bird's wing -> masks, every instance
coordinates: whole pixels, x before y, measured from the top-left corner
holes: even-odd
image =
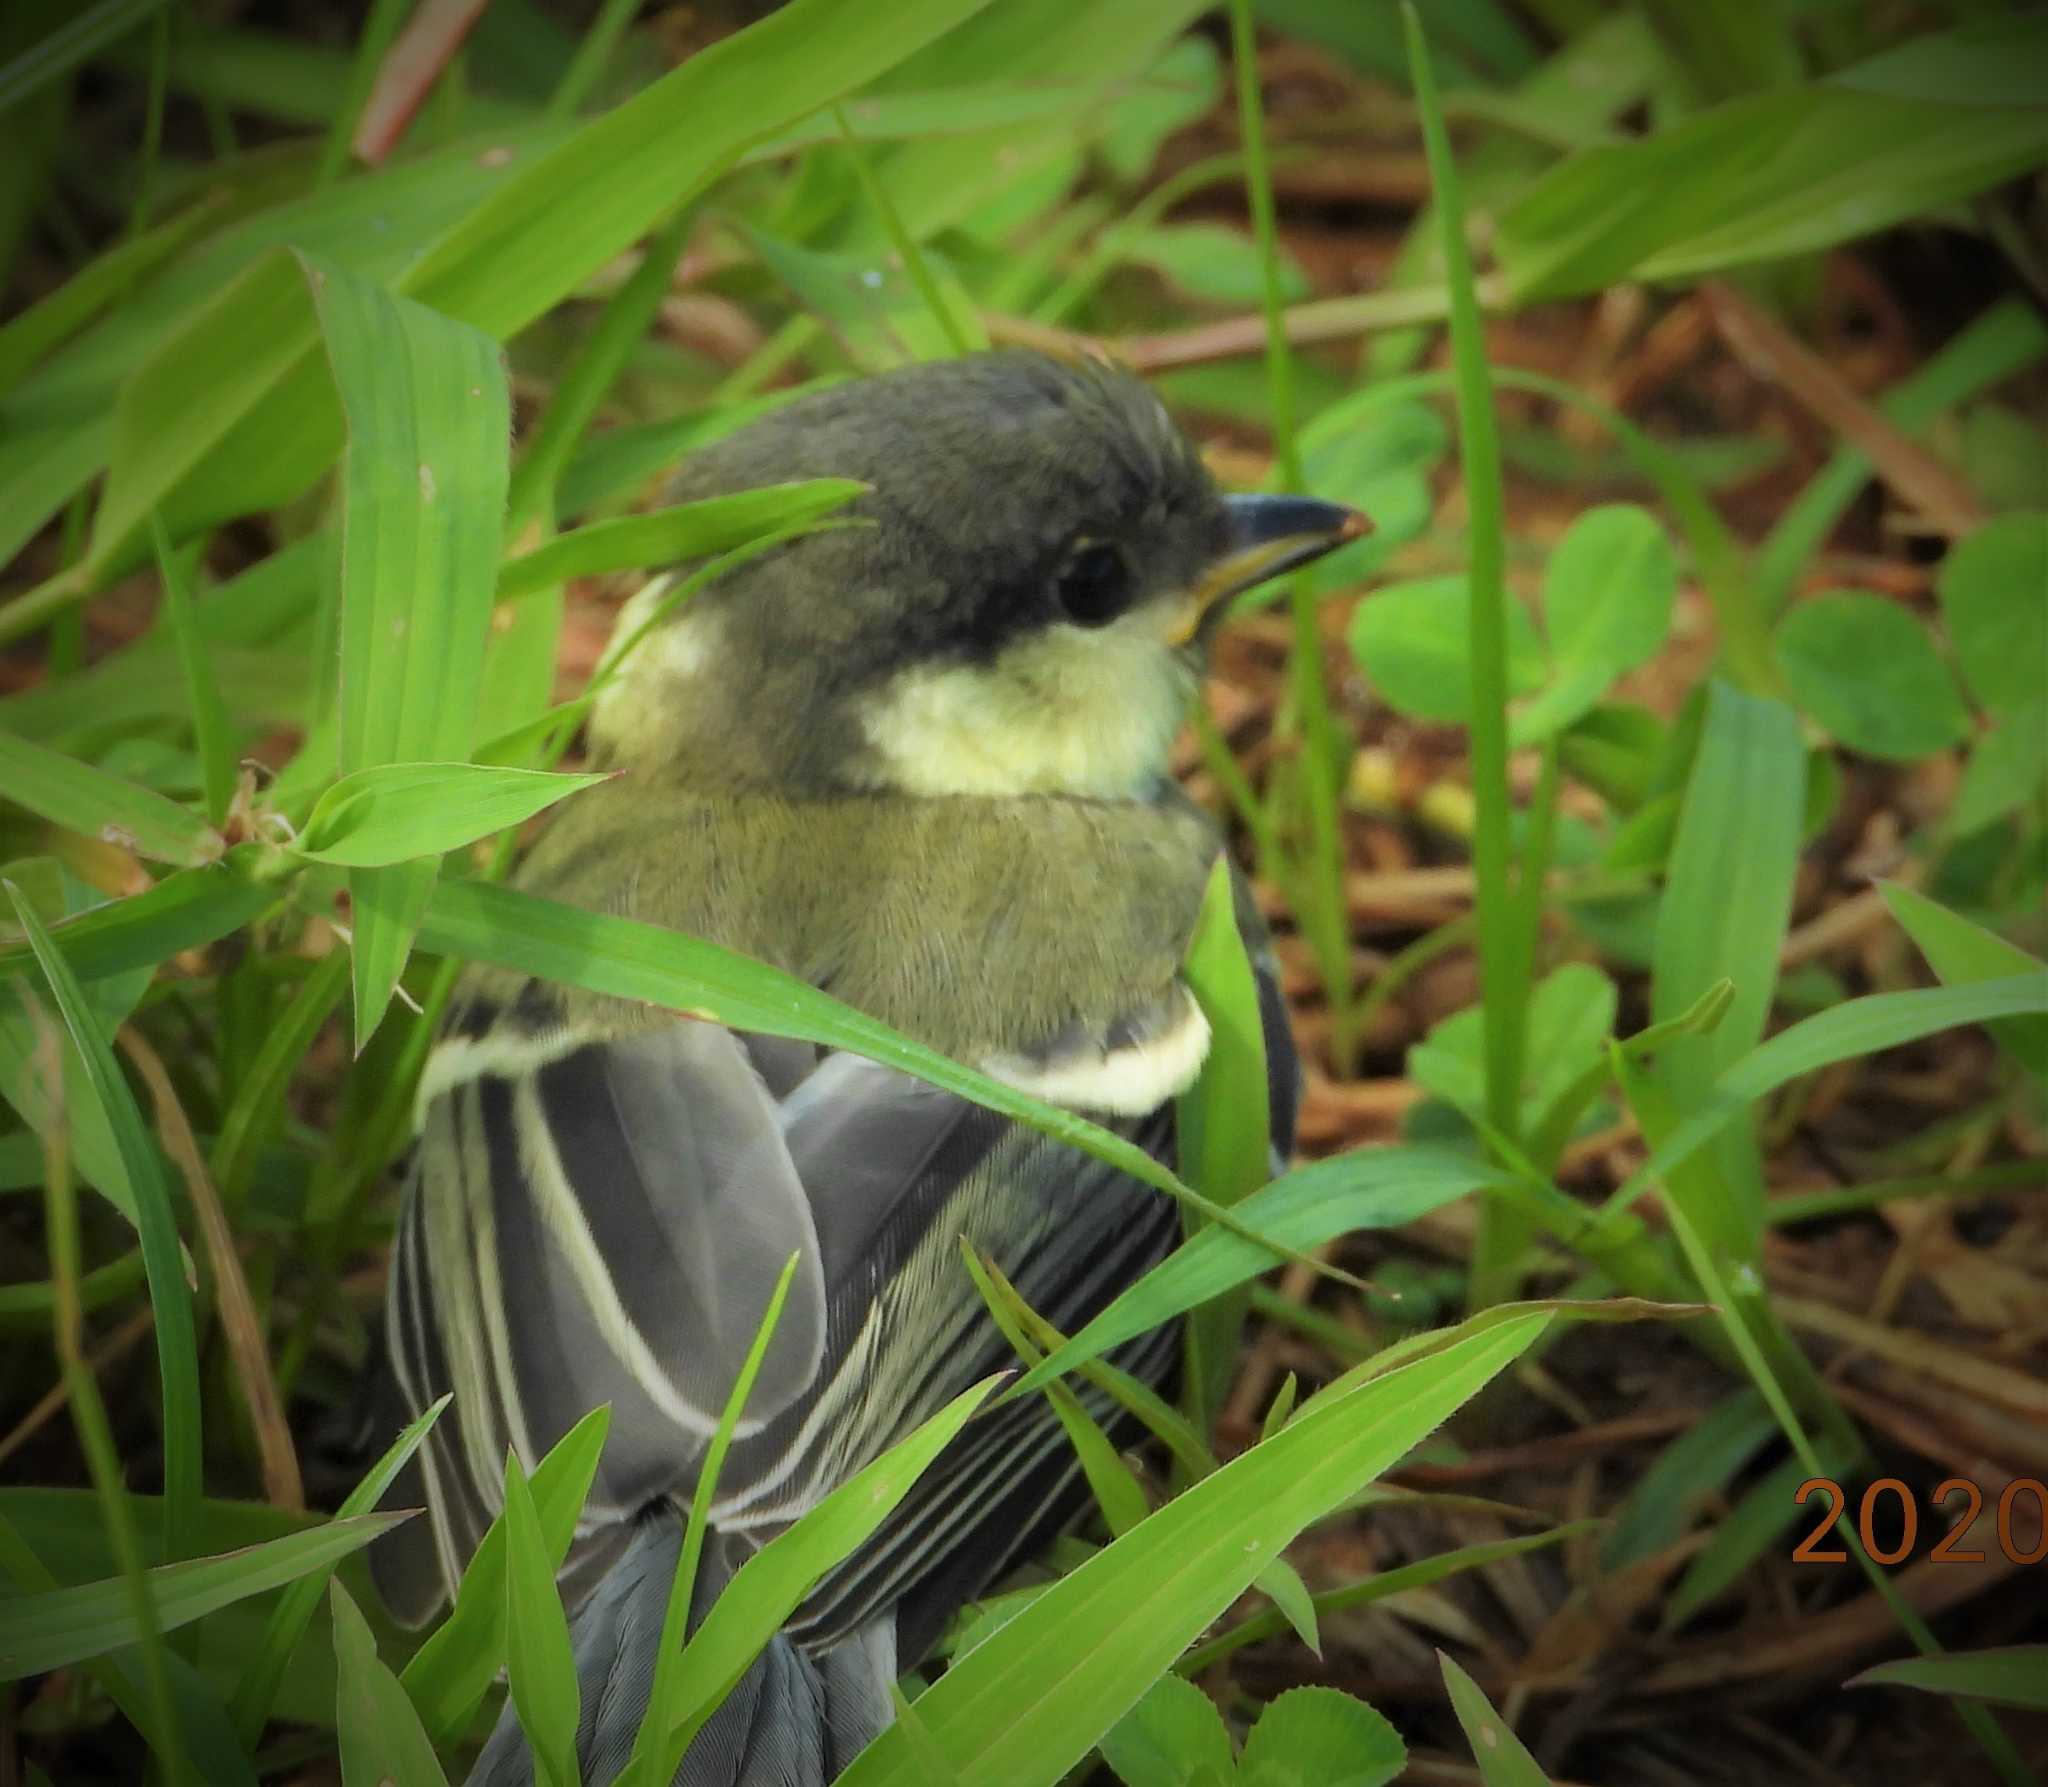
[[[980,1377],[1014,1363],[960,1263],[962,1237],[990,1256],[1056,1327],[1074,1330],[1172,1247],[1180,1222],[1171,1201],[1097,1160],[919,1080],[865,1059],[684,1022],[565,1053],[475,1058],[486,1069],[445,1085],[429,1107],[395,1251],[384,1339],[399,1401],[414,1411],[448,1388],[457,1394],[394,1500],[425,1494],[431,1516],[393,1534],[373,1561],[396,1613],[424,1619],[451,1589],[499,1505],[506,1446],[531,1463],[589,1408],[609,1401],[612,1420],[579,1551],[606,1551],[611,1525],[690,1484],[777,1277],[793,1253],[798,1273],[721,1480],[714,1516],[724,1529],[769,1537]],[[798,1623],[821,1644],[905,1596],[942,1612],[1019,1557],[1072,1508],[1074,1464],[1042,1401],[1034,1398],[975,1421],[864,1549],[821,1585]],[[1128,1087],[1134,1049],[1157,1045],[1160,1021],[1154,1015],[1047,1049],[1031,1066],[1068,1077],[1091,1068]],[[1133,1341],[1118,1361],[1158,1382],[1173,1370],[1173,1332]],[[1118,1125],[1159,1158],[1172,1157],[1171,1101]]]

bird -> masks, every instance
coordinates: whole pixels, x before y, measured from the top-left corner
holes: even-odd
[[[1181,970],[1222,836],[1170,775],[1169,758],[1229,599],[1362,533],[1365,517],[1312,496],[1221,493],[1192,442],[1140,378],[1100,362],[1008,349],[912,365],[808,392],[694,454],[667,491],[680,503],[802,478],[847,477],[864,487],[833,524],[784,540],[665,611],[673,576],[655,578],[620,611],[617,656],[589,713],[588,752],[612,776],[565,805],[517,872],[533,894],[686,932],[777,967],[937,1051],[1113,1128],[1171,1167],[1177,1098],[1199,1075],[1211,1029]],[[428,1510],[377,1542],[371,1568],[393,1615],[420,1625],[444,1604],[501,1504],[507,1448],[528,1467],[592,1407],[612,1410],[598,1471],[561,1579],[581,1691],[578,1762],[592,1784],[623,1767],[645,1708],[696,1471],[785,1261],[796,1273],[712,1500],[692,1621],[753,1551],[973,1383],[1016,1362],[962,1265],[963,1237],[1060,1330],[1075,1331],[1177,1244],[1180,1210],[1156,1189],[1040,1131],[861,1054],[737,1030],[490,967],[466,969],[425,1069],[385,1300],[379,1396],[390,1427],[454,1393],[386,1501]],[[1018,1398],[975,1417],[857,1552],[821,1580],[687,1748],[675,1787],[821,1787],[891,1720],[891,1685],[929,1653],[955,1611],[1036,1555],[1089,1504],[1076,1459],[1044,1399]],[[1258,977],[1275,1159],[1290,1151],[1296,1068],[1269,943],[1239,875],[1236,914]],[[471,1787],[528,1787],[535,1765],[509,1705],[475,1765]],[[1176,1382],[1181,1341],[1167,1324],[1109,1355],[1155,1387]],[[1120,1444],[1138,1438],[1116,1407],[1086,1387],[1082,1399]]]

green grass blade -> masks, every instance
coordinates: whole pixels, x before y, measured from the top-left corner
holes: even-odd
[[[1402,1593],[1429,1586],[1460,1573],[1585,1536],[1599,1527],[1597,1519],[1567,1522],[1538,1533],[1459,1547],[1375,1574],[1359,1582],[1319,1592],[1312,1599],[1317,1615],[1353,1610]],[[1193,1677],[1242,1648],[1279,1635],[1290,1623],[1278,1609],[1257,1613],[1183,1656],[1174,1666],[1179,1673]]]
[[[1684,796],[1656,928],[1651,1017],[1659,1023],[1679,1018],[1719,981],[1732,981],[1736,991],[1715,1028],[1675,1038],[1662,1051],[1659,1072],[1684,1109],[1701,1102],[1719,1072],[1758,1043],[1772,1004],[1784,931],[1789,918],[1803,825],[1804,753],[1793,710],[1770,698],[1745,695],[1723,681],[1709,689],[1705,727]],[[1719,1208],[1693,1212],[1727,1259],[1756,1261],[1762,1237],[1762,1173],[1754,1138],[1743,1130],[1716,1144],[1724,1201]]]
[[[2048,965],[2001,937],[1899,883],[1880,882],[1880,893],[1891,913],[1911,937],[1945,985],[1964,985],[2013,976],[2037,976],[2048,987]],[[2038,1078],[2048,1080],[2048,1020],[2019,1018],[1994,1022],[1987,1026],[2009,1053]]]
[[[262,1043],[239,1078],[220,1121],[209,1162],[223,1204],[232,1211],[243,1203],[251,1184],[260,1150],[269,1142],[288,1113],[286,1095],[293,1076],[347,988],[351,965],[345,951],[334,950],[320,960],[297,988],[282,1015],[265,1028]]]
[[[1313,949],[1333,1019],[1333,1036],[1341,1055],[1351,1048],[1352,971],[1348,918],[1342,886],[1343,852],[1338,802],[1350,751],[1330,709],[1318,602],[1309,583],[1297,576],[1285,585],[1292,624],[1286,713],[1303,743],[1284,787],[1306,832],[1305,860],[1268,865],[1287,881],[1300,923]],[[1301,492],[1305,484],[1295,421],[1292,359],[1283,307],[1281,260],[1265,134],[1262,96],[1250,0],[1232,0],[1230,19],[1239,124],[1244,146],[1245,180],[1261,262],[1268,395],[1277,473],[1282,490]]]
[[[323,1570],[411,1516],[401,1513],[332,1521],[237,1552],[158,1566],[147,1572],[159,1631],[170,1632],[235,1602],[297,1580],[310,1571]],[[124,1648],[142,1637],[126,1581],[118,1578],[0,1599],[0,1680],[15,1680]]]
[[[372,0],[351,54],[346,84],[339,100],[326,115],[327,129],[314,177],[315,188],[329,185],[347,168],[354,133],[373,89],[385,57],[412,9],[404,0]]]
[[[314,1615],[328,1574],[323,1566],[295,1580],[272,1610],[259,1647],[247,1666],[233,1702],[234,1721],[245,1747],[254,1752],[289,1663]],[[335,1515],[337,1523],[372,1513],[401,1468],[407,1463],[453,1397],[444,1395],[404,1428],[343,1501]]]
[[[2048,1710],[2048,1646],[2035,1645],[1979,1650],[1950,1656],[1913,1658],[1876,1665],[1851,1678],[1847,1686],[1899,1686],[2024,1709]]]
[[[55,350],[186,244],[202,225],[216,220],[218,208],[214,202],[202,202],[137,238],[125,241],[96,258],[53,292],[0,327],[0,397],[6,394]]]
[[[341,579],[340,769],[345,773],[396,762],[466,761],[471,751],[504,519],[508,475],[509,399],[499,349],[480,332],[307,257],[304,262],[350,434],[344,466]],[[351,871],[356,1044],[359,1051],[381,1021],[406,960],[439,865],[433,860]]]
[[[0,783],[10,801],[65,829],[131,849],[145,858],[190,867],[218,861],[225,847],[222,838],[203,817],[159,794],[17,736],[0,731]]]
[[[1484,1020],[1486,1111],[1493,1128],[1512,1141],[1518,1139],[1527,1018],[1533,966],[1511,845],[1512,801],[1507,776],[1509,679],[1504,499],[1498,433],[1458,179],[1421,24],[1413,6],[1403,8],[1412,77],[1439,221],[1445,280],[1451,298],[1450,333],[1463,473],[1469,513],[1469,630],[1472,697],[1470,741],[1475,814],[1473,844]],[[1497,1200],[1484,1200],[1472,1279],[1473,1306],[1480,1307],[1512,1291],[1514,1264],[1528,1243],[1528,1223]]]
[[[1707,1232],[1694,1220],[1705,1199],[1675,1194],[1664,1205],[1674,1234],[1702,1293],[1713,1301],[1716,1318],[1809,1476],[1829,1475],[1827,1452],[1858,1449],[1857,1436],[1770,1308],[1747,1282],[1740,1291],[1732,1284]],[[1632,1065],[1616,1047],[1611,1053],[1616,1078],[1656,1158],[1672,1142],[1676,1112],[1673,1098],[1650,1074]],[[1837,1509],[1833,1527],[1897,1622],[1924,1655],[1939,1655],[1942,1649],[1922,1615],[1901,1595],[1886,1571],[1871,1558],[1849,1519],[1845,1500]],[[2025,1787],[2030,1775],[2007,1736],[1984,1708],[1971,1705],[1958,1709],[1966,1724],[2011,1787]],[[1808,1434],[1779,1375],[1780,1367],[1796,1374],[1795,1381],[1826,1425],[1821,1447]],[[1735,1260],[1753,1278],[1740,1254]]]
[[[540,1787],[581,1787],[576,1742],[580,1713],[580,1688],[564,1607],[555,1581],[555,1569],[529,1484],[514,1452],[507,1448],[504,1475],[504,1503],[507,1670],[511,1699],[534,1759]]]
[[[493,1521],[465,1570],[453,1610],[406,1665],[401,1680],[428,1733],[437,1744],[451,1743],[466,1726],[506,1657],[506,1542],[502,1518]],[[551,1575],[568,1551],[608,1433],[610,1408],[607,1403],[585,1415],[544,1457],[529,1477],[529,1489],[545,1540]]]
[[[168,875],[144,893],[110,901],[51,926],[50,935],[80,980],[95,981],[150,967],[190,949],[201,948],[251,923],[284,896],[281,885],[254,872],[271,853],[263,846],[238,846],[220,864]],[[0,946],[0,976],[24,972],[35,960],[32,946],[24,942]]]
[[[331,1580],[329,1590],[337,1679],[335,1717],[342,1787],[446,1787],[446,1779],[418,1717],[397,1678],[379,1657],[373,1632],[339,1580]]]
[[[1311,1248],[1344,1233],[1404,1224],[1495,1181],[1499,1173],[1463,1154],[1416,1146],[1359,1150],[1302,1167],[1256,1192],[1237,1207],[1237,1213],[1262,1236]],[[1026,1394],[1065,1371],[1270,1269],[1271,1252],[1228,1231],[1210,1228],[1194,1236],[1115,1299],[1042,1364],[1032,1369],[1007,1395]]]
[[[1444,1652],[1437,1653],[1453,1707],[1473,1752],[1485,1787],[1551,1787],[1549,1778],[1501,1718],[1471,1677]]]
[[[1515,303],[1596,290],[1626,279],[1673,279],[1809,253],[1942,208],[2011,178],[2048,154],[2048,116],[2039,108],[1917,101],[1821,82],[1723,103],[1645,137],[1585,149],[1557,164],[1500,213],[1496,250]]]
[[[98,1381],[86,1358],[78,1287],[81,1279],[78,1207],[65,1136],[59,1131],[42,1138],[45,1226],[54,1284],[53,1335],[76,1432],[92,1483],[95,1511],[117,1568],[132,1627],[140,1639],[140,1673],[109,1660],[88,1664],[163,1759],[173,1782],[184,1780],[181,1723],[169,1677],[169,1657],[153,1592],[143,1566],[143,1548]],[[0,1518],[0,1558],[18,1586],[43,1595],[59,1592],[42,1559],[22,1543],[12,1523]]]
[[[606,773],[560,774],[527,769],[450,763],[388,763],[354,771],[333,784],[316,802],[293,852],[309,860],[350,867],[383,867],[451,851],[522,823],[578,791],[609,779]]]
[[[669,1734],[686,1716],[679,1684],[698,1567],[711,1528],[710,1516],[722,1467],[777,1326],[802,1258],[792,1253],[778,1277],[698,1471],[683,1542],[669,1596],[650,1695],[631,1754],[617,1787],[659,1787],[673,1779],[681,1763],[683,1745],[671,1743]]]
[[[1949,987],[1863,996],[1825,1010],[1786,1028],[1735,1063],[1714,1082],[1708,1095],[1679,1121],[1646,1161],[1602,1206],[1601,1222],[1626,1209],[1657,1177],[1673,1172],[1760,1099],[1793,1080],[1839,1062],[1901,1045],[1964,1024],[2048,1014],[2048,980],[2036,972]]]
[[[4,113],[136,29],[163,6],[166,0],[99,0],[76,11],[63,25],[0,68],[0,113]]]
[[[918,1702],[919,1715],[950,1766],[979,1787],[1048,1787],[1062,1778],[1170,1665],[1189,1641],[1224,1610],[1302,1528],[1355,1494],[1537,1339],[1550,1318],[1525,1314],[1491,1331],[1454,1342],[1436,1357],[1344,1393],[1311,1398],[1286,1429],[1199,1483],[1075,1570],[958,1662]],[[866,1787],[901,1775],[907,1760],[901,1735],[885,1731],[842,1776],[842,1787]]]
[[[957,357],[988,348],[989,341],[979,315],[958,288],[943,290],[917,240],[911,235],[848,120],[843,106],[835,102],[832,111],[840,136],[867,201],[901,265],[937,327],[940,337]]]
[[[1235,1205],[1271,1178],[1272,1144],[1266,1052],[1258,990],[1238,923],[1235,879],[1228,861],[1219,858],[1210,878],[1183,973],[1210,1025],[1210,1047],[1195,1085],[1177,1101],[1176,1114],[1177,1164],[1182,1177],[1219,1204]],[[1188,1379],[1182,1396],[1197,1431],[1208,1431],[1234,1368],[1248,1292],[1238,1287],[1191,1314],[1185,1332]]]
[[[195,747],[200,760],[206,819],[216,829],[224,823],[235,790],[236,762],[234,735],[198,619],[190,582],[191,561],[174,554],[159,517],[152,516],[153,537],[170,626],[189,692]]]
[[[660,567],[736,549],[776,530],[820,519],[862,493],[867,487],[850,479],[818,479],[768,487],[591,524],[558,537],[505,563],[497,578],[497,600],[513,599],[569,579],[632,569]]]
[[[983,1403],[998,1380],[990,1378],[963,1393],[909,1436],[855,1475],[752,1556],[737,1571],[690,1640],[674,1679],[672,1707],[678,1710],[667,1740],[672,1752],[686,1745],[821,1575],[865,1542]]]
[[[1092,1415],[1066,1385],[1053,1380],[1042,1386],[1049,1402],[1067,1435],[1107,1526],[1119,1537],[1144,1518],[1148,1507],[1140,1484]],[[992,1260],[978,1254],[964,1234],[959,1242],[963,1262],[993,1320],[1028,1369],[1040,1362],[1044,1353],[1027,1332],[1018,1310],[1023,1301]]]
[[[1939,415],[2026,369],[2048,352],[2048,322],[2021,298],[2009,298],[1991,307],[1879,400],[1879,407],[1887,418],[1912,435],[1923,434]],[[1855,448],[1843,445],[1779,515],[1755,556],[1753,579],[1763,614],[1774,615],[1788,600],[1800,574],[1874,471],[1871,461]]]
[[[184,1556],[190,1544],[201,1490],[202,1413],[192,1297],[168,1182],[137,1106],[84,991],[32,909],[12,883],[4,883],[83,1070],[82,1085],[110,1128],[136,1202],[132,1211],[147,1267],[159,1359],[164,1431],[163,1545],[172,1558]]]

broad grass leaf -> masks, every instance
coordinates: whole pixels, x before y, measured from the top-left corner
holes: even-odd
[[[254,259],[170,329],[151,355],[121,387],[112,411],[106,492],[96,513],[86,567],[96,582],[118,573],[136,554],[150,515],[161,510],[173,539],[227,515],[269,506],[302,489],[332,457],[337,438],[332,387],[310,353],[316,340],[313,308],[301,267],[293,252],[278,246]],[[301,425],[293,431],[272,423],[259,440],[236,439],[233,430],[274,392],[290,400]],[[238,471],[246,481],[231,495],[216,487]],[[267,420],[278,417],[286,405],[272,402]]]
[[[293,849],[310,860],[351,867],[377,867],[441,854],[521,823],[580,790],[608,779],[604,773],[563,773],[451,762],[382,764],[347,774],[321,795]]]
[[[1797,717],[1783,702],[1743,693],[1718,678],[1708,688],[1702,733],[1686,786],[1655,931],[1651,1018],[1656,1024],[1677,1020],[1721,980],[1732,981],[1736,993],[1715,1029],[1678,1038],[1664,1051],[1656,1071],[1683,1109],[1703,1102],[1716,1074],[1761,1038],[1772,1002],[1800,848],[1806,773]],[[1753,1258],[1762,1225],[1762,1177],[1753,1136],[1744,1131],[1717,1143],[1718,1163],[1729,1194],[1726,1207],[1712,1214],[1710,1232],[1731,1258]]]
[[[1902,884],[1883,882],[1879,890],[1893,916],[1910,935],[1941,980],[1947,985],[1968,985],[2009,976],[2033,977],[2048,996],[2048,965],[2017,946]],[[1993,1021],[1986,1026],[2004,1047],[2036,1077],[2048,1081],[2048,1018],[2026,1017]]]
[[[1249,1731],[1239,1759],[1239,1779],[1244,1787],[1386,1787],[1408,1766],[1405,1744],[1391,1723],[1369,1705],[1332,1687],[1308,1686],[1285,1691],[1269,1702]]]
[[[1828,77],[1833,84],[1911,99],[1961,105],[2043,107],[2045,98],[2037,75],[2048,52],[2048,19],[2030,12],[2008,17],[1983,16],[1949,32],[1910,39]]]
[[[1548,1778],[1468,1674],[1440,1650],[1438,1657],[1452,1704],[1474,1754],[1484,1787],[1552,1787]]]
[[[1343,1393],[1313,1397],[1282,1433],[1241,1455],[1084,1563],[959,1661],[917,1703],[926,1730],[950,1766],[979,1787],[1046,1787],[1062,1778],[1170,1665],[1186,1644],[1225,1609],[1302,1528],[1355,1494],[1537,1339],[1549,1316],[1524,1315],[1446,1347],[1435,1356]],[[841,1787],[867,1787],[897,1776],[908,1758],[901,1735],[885,1732],[845,1771]]]
[[[1970,692],[1987,712],[2011,715],[2042,699],[2048,674],[2048,512],[2001,516],[1954,546],[1940,568],[1937,587],[1946,629]]]
[[[508,476],[509,396],[500,351],[482,332],[309,258],[304,265],[349,429],[343,477],[340,613],[339,766],[344,774],[390,763],[468,760],[473,744],[505,511]],[[439,866],[432,859],[350,871],[355,1032],[358,1050],[378,1027],[402,972]]]
[[[1953,676],[1921,623],[1896,603],[1864,592],[1838,590],[1793,606],[1775,630],[1775,657],[1788,688],[1804,710],[1850,750],[1895,761],[1913,761],[1952,746],[1967,733],[1967,715]]]
[[[1379,694],[1394,708],[1416,719],[1463,724],[1471,720],[1474,696],[1466,577],[1454,574],[1394,585],[1371,594],[1357,609],[1348,634],[1352,651]],[[1546,654],[1532,619],[1517,600],[1505,600],[1507,694],[1530,695],[1543,684]]]
[[[377,1654],[375,1638],[363,1616],[339,1581],[328,1584],[337,1676],[335,1718],[342,1787],[446,1787],[446,1777],[403,1687]]]
[[[226,845],[203,816],[159,794],[10,733],[0,731],[0,783],[6,799],[63,828],[131,850],[146,859],[191,867],[217,861]]]
[[[1219,1204],[1236,1204],[1272,1177],[1273,1146],[1263,1017],[1257,985],[1237,921],[1235,880],[1228,861],[1219,857],[1211,874],[1184,970],[1185,979],[1210,1024],[1210,1045],[1196,1083],[1177,1101],[1178,1168],[1184,1178]],[[1196,1427],[1205,1431],[1234,1368],[1244,1299],[1229,1295],[1214,1306],[1197,1312],[1185,1335],[1190,1374],[1184,1398]]]
[[[564,1609],[555,1579],[555,1566],[528,1483],[516,1455],[509,1448],[505,1460],[503,1522],[506,1538],[506,1662],[511,1698],[536,1763],[537,1778],[548,1787],[580,1787],[577,1745],[581,1693]]]
[[[235,1552],[155,1566],[148,1574],[159,1632],[171,1632],[228,1605],[329,1567],[409,1517],[403,1513],[331,1521]],[[0,1597],[0,1680],[16,1680],[114,1651],[139,1641],[127,1582],[113,1578],[31,1594]]]
[[[980,11],[891,68],[870,97],[880,100],[915,92],[997,83],[1021,86],[1079,84],[1102,126],[1110,122],[1111,102],[1144,79],[1202,9],[1199,0],[1100,0],[1084,8],[1063,0],[1005,0]],[[875,158],[875,168],[914,240],[927,240],[949,226],[976,227],[1021,191],[1037,209],[1055,203],[1084,165],[1074,134],[1025,123],[938,140],[905,141]],[[867,137],[877,135],[855,115],[855,125]]]
[[[1207,1773],[1221,1787],[1226,1787],[1236,1776],[1235,1746],[1211,1698],[1191,1682],[1170,1673],[1159,1678],[1100,1740],[1101,1757],[1124,1787],[1187,1787]]]
[[[2021,174],[2048,155],[2048,110],[1925,103],[1825,83],[1732,100],[1647,137],[1580,150],[1540,177],[1501,213],[1494,246],[1514,304],[1596,290],[1626,279],[1674,279],[1816,251],[1941,208]]]

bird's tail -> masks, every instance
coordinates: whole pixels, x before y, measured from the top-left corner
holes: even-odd
[[[892,1717],[889,1688],[895,1677],[894,1620],[887,1615],[827,1650],[809,1654],[778,1633],[693,1740],[673,1780],[673,1787],[824,1787]],[[682,1525],[673,1511],[649,1516],[574,1618],[571,1633],[580,1692],[579,1767],[585,1787],[605,1787],[626,1764],[649,1700],[666,1609],[681,1547]],[[470,1776],[467,1787],[534,1787],[534,1760],[509,1702]],[[743,1548],[713,1532],[697,1570],[691,1624],[694,1629],[744,1556]]]

